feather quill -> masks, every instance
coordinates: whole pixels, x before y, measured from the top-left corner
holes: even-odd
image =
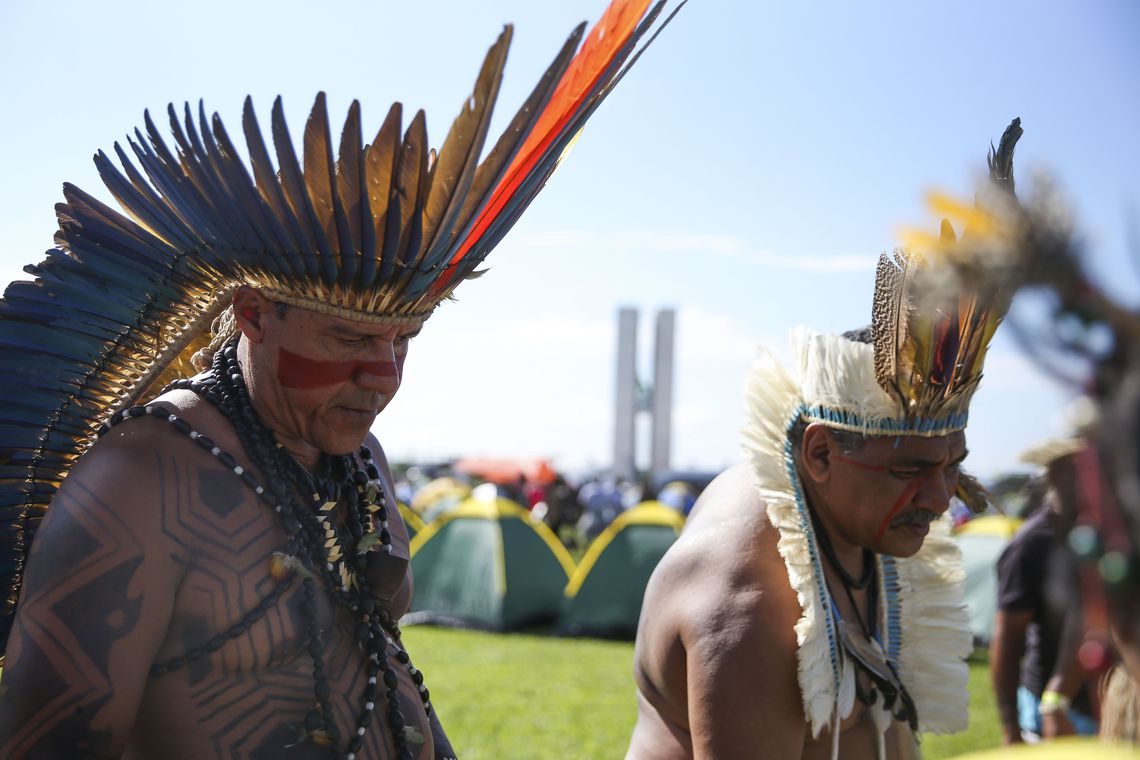
[[[340,283],[347,286],[354,281],[360,269],[365,227],[372,231],[370,214],[366,220],[365,215],[368,210],[366,194],[362,191],[363,177],[363,152],[359,101],[353,100],[341,136],[336,176],[336,187],[345,217],[344,231],[341,237],[341,262]],[[369,251],[368,256],[373,255],[373,251]]]
[[[477,79],[473,93],[452,125],[439,153],[423,212],[423,236],[426,258],[431,261],[435,249],[441,247],[459,219],[459,214],[472,183],[502,79],[502,74],[513,30],[508,25],[487,54]]]
[[[393,182],[398,166],[402,112],[402,105],[394,102],[371,145],[366,149],[365,162],[365,180],[371,212],[374,220],[375,237],[380,251],[378,269],[373,261],[365,260],[363,267],[362,284],[369,285],[376,279],[385,280],[390,276],[394,265],[400,230],[399,210],[393,216],[390,212],[389,204],[394,192]]]
[[[322,265],[322,279],[330,283],[337,281],[339,258],[337,252],[342,250],[341,239],[347,237],[345,228],[347,224],[336,195],[335,167],[324,93],[319,93],[306,123],[303,140],[303,169],[304,181],[314,212],[318,228],[313,232],[318,242]],[[343,244],[351,247],[351,239]]]
[[[649,5],[649,0],[614,0],[588,35],[582,47],[571,62],[532,130],[491,195],[490,201],[477,218],[465,242],[453,256],[448,266],[454,266],[475,243],[511,198],[528,173],[541,158],[561,128],[583,101],[583,97],[612,63],[616,54],[628,40]]]
[[[311,278],[319,277],[321,269],[318,251],[323,253],[324,248],[318,249],[319,244],[327,245],[311,204],[304,180],[288,131],[284,117],[282,100],[279,96],[274,102],[271,114],[271,129],[277,157],[282,189],[293,214],[299,222],[298,229],[304,237],[302,244],[302,257],[307,275]]]
[[[410,244],[414,236],[418,237],[422,227],[421,218],[424,189],[427,180],[428,158],[425,114],[421,109],[414,116],[405,133],[399,156],[399,166],[394,191],[399,198],[400,212],[400,240],[396,252],[396,260],[406,267],[413,267],[418,263],[419,251]]]

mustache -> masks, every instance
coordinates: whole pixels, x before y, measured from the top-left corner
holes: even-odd
[[[919,509],[911,513],[901,515],[890,522],[891,527],[910,526],[923,526],[928,525],[939,517],[938,513],[923,509]]]

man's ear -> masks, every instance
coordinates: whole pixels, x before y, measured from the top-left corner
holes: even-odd
[[[801,446],[801,465],[807,477],[817,483],[825,482],[830,479],[834,440],[829,433],[825,425],[818,423],[810,423],[804,431]]]
[[[232,298],[232,306],[237,327],[252,343],[258,343],[263,340],[265,331],[265,321],[273,316],[274,304],[257,290],[247,285],[241,285],[235,291]]]

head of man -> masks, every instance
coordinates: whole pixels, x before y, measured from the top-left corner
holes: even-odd
[[[252,403],[264,422],[275,432],[285,447],[305,461],[314,460],[321,452],[335,455],[351,453],[363,443],[376,416],[391,401],[400,385],[410,342],[422,327],[423,320],[406,320],[391,324],[352,320],[275,302],[254,288],[241,286],[235,293],[233,301],[235,320],[241,336],[239,355]]]
[[[864,436],[813,422],[799,425],[799,433],[793,435],[798,471],[809,503],[832,541],[868,549],[878,553],[901,557],[911,556],[921,548],[931,522],[946,511],[958,485],[960,467],[967,454],[964,432],[960,431],[936,437],[908,436]]]

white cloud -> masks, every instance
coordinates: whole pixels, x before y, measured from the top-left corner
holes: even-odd
[[[734,235],[678,233],[637,230],[626,230],[608,233],[578,230],[548,230],[521,235],[516,244],[532,249],[542,249],[569,253],[583,250],[620,252],[626,255],[718,255],[776,269],[824,274],[842,274],[873,270],[878,256],[869,254],[780,254],[767,250],[755,249],[746,241]]]
[[[712,312],[696,307],[685,307],[680,310],[677,319],[677,367],[693,366],[694,363],[712,361],[747,362],[755,353],[757,339],[742,322],[726,314]]]

